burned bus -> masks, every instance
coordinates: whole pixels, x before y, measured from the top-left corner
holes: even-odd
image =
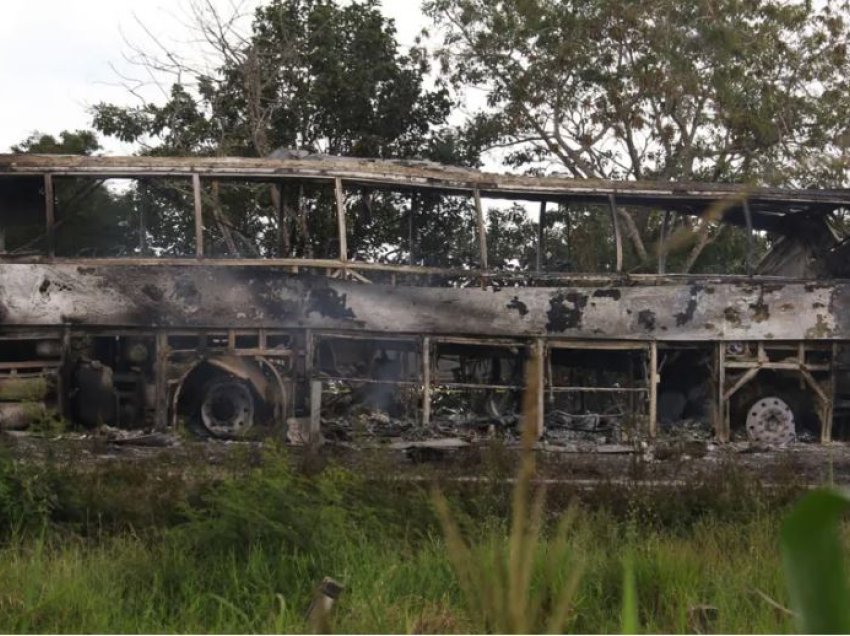
[[[848,244],[837,226],[850,199],[848,190],[756,188],[722,184],[617,182],[492,174],[420,161],[353,159],[296,154],[279,158],[119,157],[0,155],[0,426],[14,428],[52,411],[80,425],[167,429],[179,425],[205,436],[231,438],[265,433],[288,434],[290,440],[319,440],[340,403],[351,413],[361,404],[388,414],[372,428],[406,417],[419,432],[439,430],[441,420],[468,421],[490,433],[517,423],[535,427],[542,441],[557,442],[559,431],[576,429],[612,439],[651,439],[696,421],[720,442],[738,439],[780,444],[799,439],[826,442],[846,436],[850,398],[850,285],[846,278]],[[748,253],[746,272],[738,274],[666,274],[662,228],[658,262],[637,272],[624,270],[624,206],[668,214],[710,217],[742,229],[748,240],[770,235],[770,251],[758,261]],[[546,242],[562,240],[551,232],[546,216],[577,208],[591,210],[609,226],[612,261],[603,271],[591,272],[546,258]],[[499,239],[488,231],[486,203],[496,200],[533,205],[536,255],[503,268],[492,263]],[[434,200],[451,201],[468,241],[446,258],[435,245],[417,252],[412,239]],[[360,224],[370,222],[374,201],[397,214],[397,241],[378,239],[369,251],[348,247]],[[535,387],[539,414],[534,422],[520,422],[518,394],[526,384]],[[539,375],[529,383],[525,368]],[[442,242],[463,238],[447,233]]]

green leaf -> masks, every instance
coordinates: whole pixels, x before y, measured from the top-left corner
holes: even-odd
[[[637,634],[639,630],[638,609],[637,595],[633,559],[631,555],[627,555],[623,564],[624,570],[621,627],[622,634]]]
[[[850,507],[850,493],[837,489],[821,489],[808,494],[795,506],[783,525],[781,537],[783,561],[792,607],[796,614],[800,631],[808,633],[850,633],[850,592],[844,566],[840,532],[840,523],[843,515]]]

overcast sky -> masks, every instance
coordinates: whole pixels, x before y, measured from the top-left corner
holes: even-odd
[[[137,103],[120,84],[120,79],[110,64],[121,73],[138,76],[139,72],[123,59],[129,51],[126,41],[146,46],[151,43],[138,22],[148,26],[158,39],[179,51],[190,52],[192,48],[185,23],[189,21],[189,0],[0,0],[0,152],[7,152],[10,146],[21,141],[35,130],[55,134],[64,129],[89,128],[92,120],[87,111],[92,104],[102,101],[126,104]],[[383,0],[385,14],[395,19],[400,43],[408,46],[427,23],[419,8],[419,0]],[[108,153],[119,154],[133,149],[117,142],[103,140]],[[235,0],[210,0],[225,13]],[[246,0],[243,4],[248,10],[261,0]]]

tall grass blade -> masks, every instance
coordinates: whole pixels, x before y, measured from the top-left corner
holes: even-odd
[[[784,522],[781,534],[782,557],[793,610],[797,616],[798,629],[806,633],[850,633],[850,591],[845,571],[840,533],[841,516],[850,508],[850,493],[836,489],[820,489],[807,494],[794,508]]]
[[[633,556],[630,554],[625,557],[623,565],[624,572],[623,587],[623,595],[621,621],[621,632],[624,634],[637,634],[639,630],[638,605]]]
[[[581,579],[584,572],[585,561],[572,559],[571,568],[566,581],[559,591],[548,620],[546,632],[550,634],[558,634],[562,633]],[[571,504],[560,520],[552,542],[552,553],[546,564],[545,573],[547,585],[553,591],[557,589],[558,567],[565,563],[570,552],[569,533],[577,518],[578,508],[575,504]]]

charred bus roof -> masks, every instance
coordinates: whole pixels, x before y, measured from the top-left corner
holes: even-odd
[[[734,184],[683,182],[621,181],[570,178],[559,176],[538,177],[489,173],[461,167],[447,166],[428,161],[367,159],[293,153],[291,158],[198,157],[108,157],[0,154],[0,177],[45,175],[114,178],[176,177],[198,175],[203,178],[266,181],[285,179],[324,182],[341,179],[347,187],[356,186],[402,190],[423,190],[451,194],[474,192],[485,198],[573,203],[612,203],[659,208],[692,215],[711,214],[711,208],[720,205],[722,214],[716,220],[778,233],[795,232],[796,221],[827,214],[850,204],[850,189],[792,189]]]

